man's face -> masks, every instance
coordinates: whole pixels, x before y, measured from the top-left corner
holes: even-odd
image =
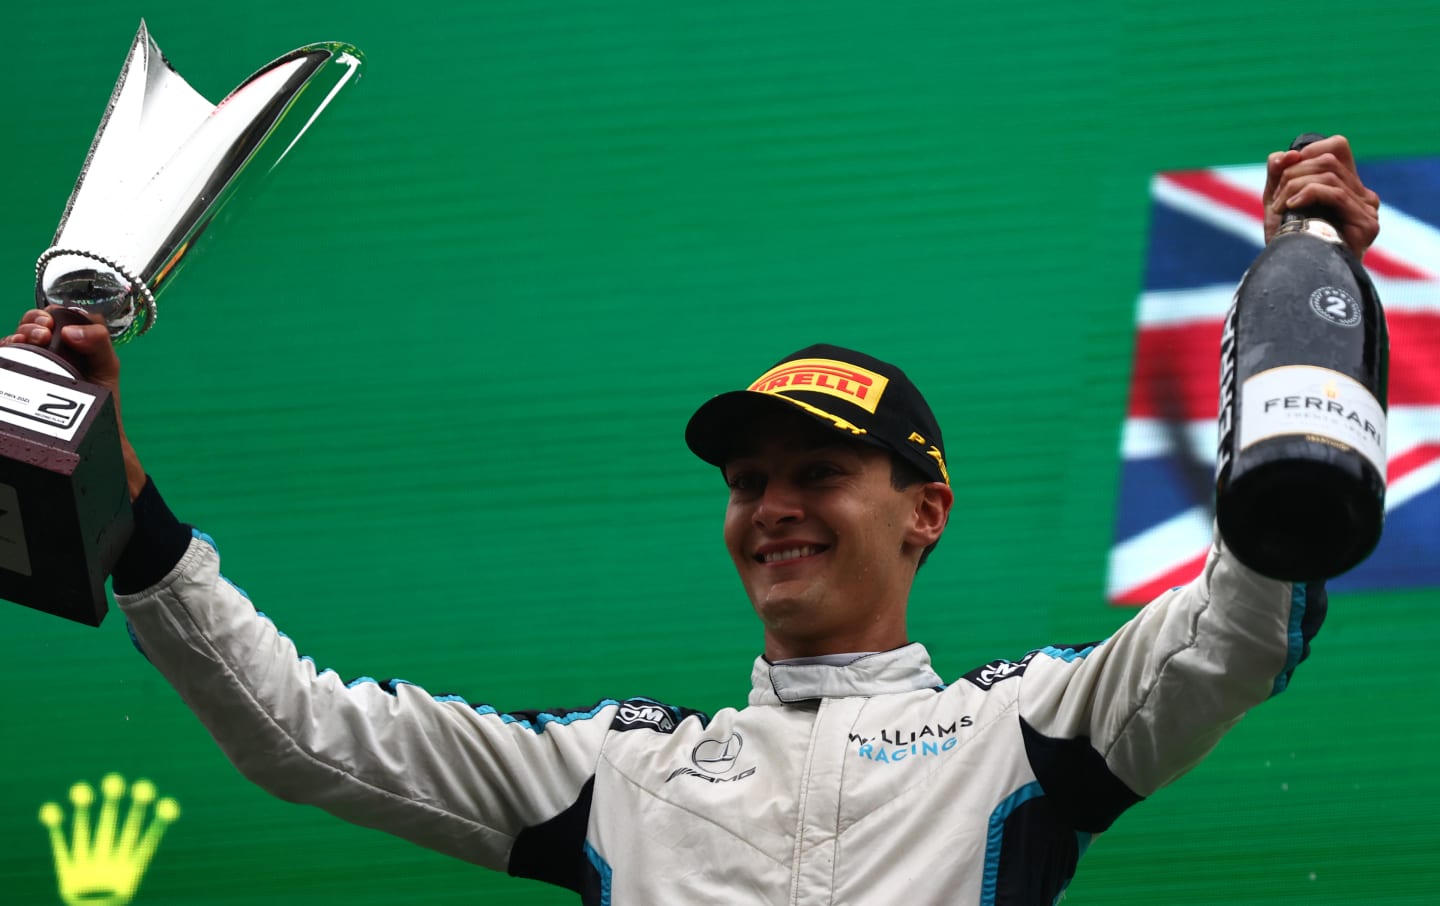
[[[730,490],[724,529],[725,541],[751,602],[766,628],[766,653],[773,658],[892,648],[905,643],[905,608],[923,540],[915,532],[927,486],[920,484],[899,491],[893,486],[890,456],[881,450],[851,441],[803,416],[786,414],[750,425],[749,438],[727,462],[723,472]]]

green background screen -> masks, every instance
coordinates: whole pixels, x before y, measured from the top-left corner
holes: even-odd
[[[259,0],[222,9],[158,0],[145,4],[24,3],[7,11],[0,267],[15,319],[30,305],[34,259],[48,244],[141,15],[177,70],[212,101],[279,54],[311,41],[350,41],[366,54],[366,69],[254,196],[215,223],[161,299],[158,328],[124,350],[126,427],[174,511],[218,540],[227,573],[315,662],[347,676],[401,677],[505,710],[579,705],[636,694],[707,710],[743,703],[761,634],[720,542],[723,482],[684,447],[684,420],[705,397],[744,385],[784,354],[816,341],[854,346],[903,365],[939,414],[958,500],[947,534],[912,595],[911,628],[946,677],[1053,642],[1104,637],[1134,611],[1105,603],[1105,584],[1153,172],[1259,161],[1301,131],[1344,132],[1365,160],[1440,155],[1433,4],[1313,2],[1263,16],[1255,3],[657,3],[316,4]],[[1067,903],[1428,903],[1440,900],[1436,610],[1440,591],[1334,594],[1328,623],[1289,691],[1247,718],[1192,775],[1132,810],[1084,858]],[[129,641],[117,612],[97,631],[7,603],[0,607],[0,675],[8,694],[0,762],[0,902],[59,903],[40,806],[110,772],[149,780],[181,806],[136,894],[135,903],[571,903],[573,894],[500,876],[271,798],[242,779]]]

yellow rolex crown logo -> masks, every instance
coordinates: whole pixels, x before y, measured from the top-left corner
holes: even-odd
[[[69,906],[124,906],[130,902],[167,826],[179,817],[179,806],[172,797],[156,798],[155,784],[140,778],[129,787],[129,806],[122,820],[120,813],[126,785],[122,776],[113,772],[102,779],[100,786],[101,799],[98,816],[91,816],[97,793],[88,783],[78,782],[70,788],[70,800],[74,808],[70,841],[65,840],[62,828],[65,816],[60,803],[44,802],[39,813],[39,821],[48,828],[61,899]],[[153,811],[146,820],[152,804]]]

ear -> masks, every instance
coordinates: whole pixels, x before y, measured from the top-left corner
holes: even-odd
[[[941,482],[929,482],[919,486],[913,513],[913,520],[905,540],[922,550],[937,541],[945,529],[954,499],[953,491],[949,486]]]

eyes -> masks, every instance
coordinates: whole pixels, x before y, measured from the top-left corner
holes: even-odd
[[[803,462],[792,469],[772,472],[758,464],[739,461],[726,468],[725,477],[733,497],[741,498],[755,496],[763,492],[768,483],[778,474],[800,488],[825,487],[850,474],[853,470],[838,462],[823,459]]]

